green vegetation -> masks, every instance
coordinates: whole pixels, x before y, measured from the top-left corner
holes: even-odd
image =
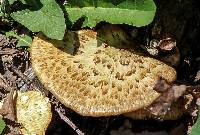
[[[42,32],[48,37],[54,39],[62,40],[64,36],[66,30],[71,28],[75,23],[79,22],[81,28],[86,27],[94,28],[99,22],[107,22],[113,24],[125,24],[138,27],[146,26],[152,22],[154,18],[156,10],[156,7],[153,0],[66,0],[66,3],[62,3],[58,0],[0,0],[0,23],[5,22],[11,24],[13,29],[10,31],[5,31],[5,35],[8,37],[13,37],[18,39],[17,47],[30,47],[32,40],[31,36],[27,35],[18,35],[15,28],[13,24],[20,24],[24,27],[31,31],[30,34],[36,34],[33,32]],[[200,118],[199,116],[196,122],[192,128],[191,135],[198,135],[200,132]],[[0,135],[5,127],[5,123],[1,116],[0,119]],[[198,117],[200,114],[199,110]]]
[[[61,9],[57,3],[56,4],[55,0],[40,0],[40,1],[42,5],[41,9],[39,3],[37,3],[31,7],[33,8],[31,9],[26,9],[24,10],[11,13],[11,17],[16,21],[22,24],[26,27],[33,32],[37,32],[41,31],[42,32],[49,37],[53,39],[57,39],[61,40],[63,38],[65,31],[66,25],[65,27],[65,22],[64,15]],[[34,9],[38,9],[37,8],[39,7],[38,11]]]
[[[114,1],[98,0],[94,1],[88,0],[69,0],[67,6],[66,4],[66,9],[68,13],[69,20],[73,23],[77,21],[79,19],[83,17],[85,19],[83,23],[82,27],[87,27],[85,26],[91,27],[95,27],[98,22],[105,21],[114,24],[127,24],[139,27],[144,26],[152,22],[153,19],[155,14],[156,8],[156,7],[152,0],[128,0]]]
[[[104,21],[113,24],[126,24],[139,27],[147,25],[152,22],[155,14],[156,8],[155,4],[154,4],[153,0],[68,0],[66,4],[58,3],[54,0],[28,0],[30,1],[22,0],[9,0],[6,2],[1,3],[1,15],[7,15],[24,26],[28,28],[31,32],[42,32],[50,38],[55,39],[62,40],[66,29],[66,24],[70,24],[72,25],[80,19],[83,18],[84,20],[81,27],[95,27],[97,23]]]
[[[200,114],[200,105],[198,108],[198,118],[196,122],[192,127],[192,130],[190,135],[199,135],[200,131],[200,116],[199,118]]]
[[[0,135],[2,133],[6,125],[5,124],[4,119],[3,121],[2,117],[0,117]]]
[[[30,36],[24,35],[18,36],[18,34],[13,31],[8,31],[10,32],[6,32],[6,37],[14,37],[18,39],[18,43],[17,43],[16,47],[26,47],[30,46],[32,42],[32,38]]]

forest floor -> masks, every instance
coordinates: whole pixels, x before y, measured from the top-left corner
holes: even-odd
[[[192,112],[189,112],[177,120],[172,120],[164,121],[152,119],[150,120],[135,120],[122,116],[102,117],[98,118],[88,117],[84,117],[65,107],[50,93],[45,90],[38,80],[31,69],[30,56],[27,48],[16,48],[17,40],[15,39],[9,39],[2,33],[0,33],[0,99],[5,98],[9,92],[9,89],[4,91],[5,81],[12,88],[18,90],[25,91],[35,87],[40,88],[49,98],[52,104],[53,117],[50,125],[46,133],[48,135],[76,134],[79,130],[88,135],[106,135],[104,134],[116,135],[183,135],[187,134],[189,127],[190,129],[191,124],[195,122],[197,116],[191,114],[196,110],[193,108]],[[156,4],[158,8],[156,16],[153,23],[147,27],[139,28],[134,28],[125,26],[121,26],[130,34],[136,29],[137,31],[137,41],[143,44],[147,44],[148,41],[154,39],[162,39],[164,35],[169,35],[175,39],[177,48],[179,49],[180,59],[174,63],[177,73],[177,81],[185,85],[198,85],[200,82],[200,19],[200,10],[197,2],[188,0],[189,1],[174,0],[166,1],[158,0]],[[10,123],[7,128],[7,133],[16,134],[19,127],[11,122]],[[13,28],[7,24],[0,24],[0,32],[9,30]],[[7,109],[12,109],[12,105],[7,103]],[[67,117],[73,124],[65,122]],[[157,56],[162,58],[166,56]]]

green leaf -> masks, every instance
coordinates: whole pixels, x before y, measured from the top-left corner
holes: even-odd
[[[154,0],[68,0],[66,7],[69,19],[72,23],[74,23],[79,19],[83,17],[85,18],[85,20],[82,27],[88,26],[89,27],[93,27],[98,23],[102,21],[105,21],[114,24],[126,24],[135,26],[139,27],[147,25],[152,22],[153,19],[155,15],[156,9],[156,7],[153,1]]]
[[[9,4],[11,5],[16,1],[20,1],[24,4],[26,4],[26,1],[24,0],[8,0]]]
[[[40,31],[50,38],[59,40],[63,39],[66,27],[65,22],[64,15],[61,9],[57,3],[56,4],[55,0],[41,0],[36,4],[40,5],[33,8],[35,9],[28,9],[12,13],[11,16],[12,18],[26,27],[33,32],[38,32]]]
[[[32,42],[32,38],[26,35],[22,36],[24,37],[21,37],[16,46],[17,47],[30,47]]]
[[[0,135],[2,133],[6,125],[3,119],[2,118],[1,116],[0,119]]]
[[[9,4],[12,5],[15,1],[19,1],[17,0],[8,0]]]
[[[192,127],[192,130],[190,135],[199,135],[200,131],[200,105],[198,108],[198,118],[196,122]]]
[[[19,36],[13,31],[8,31],[10,32],[6,32],[6,37],[14,37],[18,39],[18,43],[17,43],[16,47],[30,47],[32,42],[32,38],[26,35]]]

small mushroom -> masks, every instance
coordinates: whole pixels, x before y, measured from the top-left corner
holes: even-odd
[[[76,32],[68,32],[66,35],[66,41],[51,40],[39,33],[34,39],[31,48],[31,60],[33,69],[39,79],[49,91],[61,101],[65,106],[70,108],[83,116],[91,116],[95,117],[117,115],[137,110],[146,107],[159,97],[160,93],[156,92],[153,88],[158,77],[163,77],[169,82],[173,82],[176,78],[176,72],[173,68],[158,60],[130,51],[134,49],[133,45],[123,42],[120,36],[101,35],[103,33],[90,30],[81,30]],[[101,39],[102,37],[117,38],[112,42],[107,42]],[[120,46],[117,46],[117,41],[119,42]],[[103,34],[113,34],[108,32]],[[72,41],[76,38],[77,42]],[[120,35],[120,32],[116,34]],[[122,47],[122,41],[124,44]]]
[[[19,92],[17,93],[16,108],[17,121],[21,124],[20,133],[24,135],[31,135],[35,134],[40,135],[45,135],[45,132],[51,120],[52,115],[51,110],[51,105],[47,97],[43,96],[41,92],[37,91],[28,91],[26,92]]]

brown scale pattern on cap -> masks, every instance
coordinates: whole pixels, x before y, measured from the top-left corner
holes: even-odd
[[[135,54],[127,50],[118,48],[108,45],[97,38],[97,33],[91,30],[81,30],[76,33],[70,32],[67,35],[66,43],[59,41],[49,40],[40,34],[34,38],[31,49],[32,66],[37,75],[46,88],[54,94],[64,105],[85,116],[96,116],[94,117],[103,116],[116,115],[140,109],[151,104],[160,94],[153,90],[155,84],[155,80],[160,76],[161,76],[171,82],[176,79],[176,71],[169,66],[155,59]],[[75,36],[76,35],[80,42],[74,42]],[[77,45],[80,47],[76,50]]]

